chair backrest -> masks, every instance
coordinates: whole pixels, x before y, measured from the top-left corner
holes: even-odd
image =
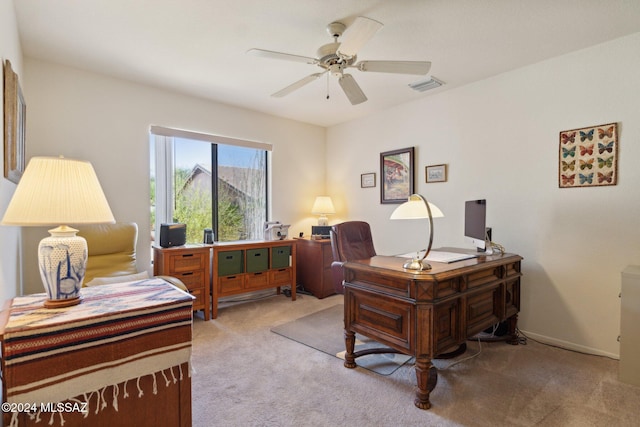
[[[136,247],[138,232],[137,223],[116,223],[112,224],[78,225],[78,235],[86,238],[88,249],[88,257],[84,282],[85,284],[97,277],[108,277],[128,275],[137,273],[136,258]]]
[[[346,261],[360,259],[366,259],[376,255],[371,232],[370,226],[367,222],[359,221],[348,221],[339,224],[333,225],[330,232],[331,238],[331,244],[333,253],[334,261]]]

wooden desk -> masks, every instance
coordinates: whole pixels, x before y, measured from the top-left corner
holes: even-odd
[[[437,383],[437,371],[430,361],[438,355],[454,350],[468,338],[495,324],[508,319],[510,343],[517,344],[516,326],[520,303],[521,256],[512,254],[484,256],[448,264],[432,262],[432,269],[424,272],[413,272],[403,269],[404,258],[383,256],[377,256],[364,260],[345,262],[344,267],[345,283],[344,306],[345,342],[346,346],[345,367],[356,368],[356,357],[373,352],[369,351],[354,353],[355,332],[369,337],[402,353],[414,356],[417,381],[415,405],[421,409],[430,409],[429,395]]]
[[[192,296],[158,278],[141,281],[102,285],[81,289],[81,304],[59,309],[44,309],[43,304],[46,294],[38,294],[14,298],[3,311],[0,326],[2,361],[4,425],[19,426],[43,425],[94,426],[134,425],[138,427],[165,426],[191,426],[191,390],[190,365],[192,330]]]

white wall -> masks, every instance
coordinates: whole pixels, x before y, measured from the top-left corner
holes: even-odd
[[[416,172],[417,191],[444,210],[445,218],[436,219],[434,246],[470,247],[463,237],[463,208],[465,200],[487,198],[489,226],[493,227],[493,239],[523,257],[522,304],[518,326],[530,335],[568,347],[616,357],[619,353],[620,273],[627,265],[640,263],[640,169],[636,163],[640,157],[640,76],[640,36],[634,35],[497,76],[474,84],[433,95],[366,118],[330,128],[327,133],[328,191],[344,214],[342,219],[361,219],[371,222],[377,251],[381,254],[405,253],[425,246],[427,236],[426,225],[387,220],[396,206],[379,204],[379,152],[413,146],[417,147]],[[560,189],[558,185],[559,131],[612,122],[619,122],[619,163],[618,186]],[[425,165],[448,163],[449,177],[446,183],[425,183]],[[377,172],[377,188],[360,189],[360,173]],[[437,63],[432,70],[437,76]]]
[[[46,155],[83,159],[92,162],[117,221],[135,221],[139,226],[138,269],[149,269],[150,258],[148,249],[150,241],[149,196],[149,128],[152,124],[263,142],[273,144],[272,167],[272,218],[291,225],[292,235],[302,231],[308,232],[314,219],[309,212],[315,195],[324,192],[325,172],[323,163],[306,161],[325,157],[325,128],[313,126],[211,102],[29,58],[25,58],[27,88],[25,94],[27,105],[27,157]],[[46,229],[35,228],[24,230],[25,293],[43,292],[36,266],[37,243],[46,234]]]
[[[20,255],[22,242],[19,227],[0,226],[0,240],[2,247],[0,254],[0,303],[15,296],[20,293],[21,279],[21,259]],[[13,0],[0,0],[0,51],[1,65],[8,59],[11,63],[13,70],[17,73],[20,80],[23,78],[22,54],[20,46]],[[4,173],[0,177],[0,220],[4,213],[17,186],[13,183],[4,178]],[[0,102],[0,132],[4,132],[4,121],[3,102]],[[0,165],[4,166],[4,150],[0,148]],[[0,89],[4,85],[0,77]],[[22,87],[26,88],[24,82],[20,81]]]

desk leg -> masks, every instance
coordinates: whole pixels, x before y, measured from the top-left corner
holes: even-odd
[[[414,401],[415,406],[425,410],[430,408],[431,406],[429,399],[430,392],[434,389],[437,383],[437,370],[428,357],[424,356],[416,357],[415,367],[417,380],[416,398]]]
[[[505,341],[509,344],[514,345],[518,345],[519,341],[517,331],[517,326],[518,314],[515,314],[507,319],[507,327],[508,325],[507,335],[509,338]]]
[[[355,350],[355,333],[346,329],[345,330],[344,335],[345,339],[345,343],[346,349],[344,366],[347,368],[355,368],[356,366],[354,348]]]

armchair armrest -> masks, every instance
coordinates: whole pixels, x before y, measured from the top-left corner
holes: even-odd
[[[175,277],[169,276],[160,275],[158,276],[154,276],[160,278],[166,281],[180,289],[186,292],[189,292],[187,286],[179,279]]]
[[[344,261],[333,261],[331,265],[332,276],[336,292],[340,294],[344,294],[344,271],[343,267]]]

